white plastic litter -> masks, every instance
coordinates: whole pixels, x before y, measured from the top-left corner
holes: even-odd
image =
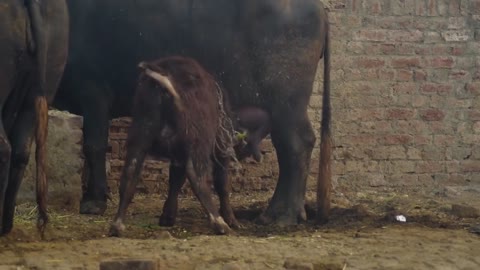
[[[395,218],[397,221],[402,222],[406,222],[406,217],[403,215],[396,215]]]

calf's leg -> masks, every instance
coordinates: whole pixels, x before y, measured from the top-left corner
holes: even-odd
[[[169,187],[168,196],[164,204],[163,209],[162,215],[160,216],[159,223],[160,226],[174,226],[178,208],[178,195],[181,189],[185,182],[186,178],[186,173],[185,162],[181,163],[177,163],[176,161],[172,160],[170,164],[169,173]]]
[[[219,197],[220,203],[220,214],[229,226],[235,228],[240,228],[241,226],[237,220],[233,212],[229,199],[231,191],[231,182],[229,177],[228,179],[228,159],[223,157],[218,157],[214,162],[214,171],[213,169],[214,185],[215,189]]]
[[[219,214],[217,209],[212,200],[211,192],[207,184],[205,175],[199,176],[196,172],[193,165],[192,160],[189,158],[187,162],[186,169],[187,177],[194,193],[208,214],[211,225],[217,234],[226,234],[231,231],[230,227],[226,224],[224,220]]]

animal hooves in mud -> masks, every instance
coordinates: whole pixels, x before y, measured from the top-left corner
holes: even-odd
[[[241,229],[245,227],[239,222],[235,219],[232,221],[227,222],[227,224],[228,224],[230,228],[237,229]]]
[[[268,225],[287,226],[291,226],[298,225],[301,221],[306,219],[302,218],[302,214],[288,214],[280,215],[273,217],[266,213],[262,213],[255,221],[255,223],[261,225]]]
[[[124,229],[124,225],[122,224],[115,223],[111,225],[108,234],[108,236],[113,237],[120,237],[121,235],[121,233]]]
[[[213,227],[216,234],[221,235],[225,235],[233,233],[233,230],[224,222],[223,218],[218,219],[213,223]]]
[[[106,210],[107,206],[107,205],[106,201],[90,200],[92,201],[82,201],[80,204],[80,214],[100,215],[103,215]]]
[[[48,217],[39,217],[37,220],[37,229],[39,232],[42,239],[44,238],[45,232],[46,227],[48,222]]]
[[[13,227],[14,226],[7,226],[1,227],[0,225],[0,237],[2,237],[7,235],[12,231]]]

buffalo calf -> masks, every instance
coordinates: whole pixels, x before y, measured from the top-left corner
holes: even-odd
[[[110,236],[118,236],[124,228],[123,222],[127,207],[133,197],[137,180],[147,153],[159,158],[170,158],[169,192],[160,219],[160,225],[170,226],[174,224],[177,211],[177,200],[178,194],[187,177],[194,193],[203,206],[216,233],[223,234],[230,232],[229,224],[234,226],[238,224],[235,219],[228,198],[230,186],[226,173],[232,145],[233,126],[223,108],[224,102],[221,91],[212,77],[193,59],[173,56],[150,62],[140,62],[141,72],[135,94],[132,123],[128,134],[126,159],[121,177],[120,192],[120,204],[114,221],[110,229]],[[220,215],[212,200],[208,180],[213,168],[214,186],[220,198]]]

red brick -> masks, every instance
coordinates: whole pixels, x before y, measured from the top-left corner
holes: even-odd
[[[469,120],[478,121],[480,120],[480,110],[470,110],[466,113],[468,113],[468,118]]]
[[[399,108],[395,109],[387,109],[386,112],[386,117],[387,119],[396,120],[403,120],[412,119],[415,114],[415,111],[411,109],[408,109]]]
[[[458,138],[458,136],[448,135],[434,135],[434,145],[443,146],[449,146],[456,143],[456,141]]]
[[[415,14],[421,16],[425,16],[427,11],[425,10],[427,10],[425,1],[415,1]]]
[[[364,68],[374,68],[383,67],[385,64],[385,60],[376,58],[366,58],[362,57],[364,58],[359,58],[354,61],[354,63],[355,67]]]
[[[396,71],[396,80],[399,81],[412,81],[413,77],[413,71],[409,70],[401,69]]]
[[[465,54],[466,52],[466,48],[464,46],[458,45],[460,46],[453,46],[452,49],[451,54],[455,56],[461,56]]]
[[[419,42],[423,40],[423,34],[421,31],[417,30],[412,30],[408,31],[404,30],[392,30],[388,32],[388,40],[390,41],[403,42]]]
[[[460,13],[460,4],[461,0],[448,0],[449,4],[449,15],[452,16],[459,15]]]
[[[427,73],[425,71],[416,69],[415,71],[414,69],[414,80],[417,81],[425,81],[427,78]]]
[[[438,14],[437,9],[437,5],[436,0],[427,0],[427,15],[432,16],[437,16]]]
[[[451,72],[450,70],[449,79],[452,80],[465,80],[469,77],[470,73],[468,71],[464,70],[452,70]]]
[[[424,93],[429,93],[444,94],[452,92],[453,88],[454,87],[450,84],[432,83],[424,83],[421,87],[421,91]]]
[[[435,68],[451,68],[453,67],[455,63],[452,57],[433,57],[435,58],[430,58],[428,62],[430,67]]]
[[[460,172],[480,172],[480,160],[466,160],[464,161],[460,161]]]
[[[380,138],[379,139],[379,144],[388,145],[403,145],[410,144],[413,140],[413,139],[411,135],[388,135]]]
[[[354,40],[369,41],[386,41],[387,34],[386,30],[376,29],[364,29],[362,30],[358,30],[358,31],[354,33],[353,38]]]
[[[416,135],[413,140],[415,145],[430,145],[432,143],[433,137],[430,135]]]
[[[402,57],[400,58],[394,58],[391,63],[392,67],[397,68],[418,67],[421,67],[420,58],[414,57]]]
[[[378,79],[382,81],[391,81],[393,80],[395,75],[394,70],[388,69],[379,69],[378,72]]]
[[[376,143],[376,139],[374,136],[368,135],[357,135],[353,136],[349,136],[348,139],[348,143],[352,145],[375,145]]]
[[[389,55],[390,54],[396,53],[395,52],[395,45],[393,44],[380,44],[380,53]]]
[[[465,87],[468,92],[475,95],[480,95],[480,82],[474,82],[472,83],[467,83]]]
[[[423,110],[419,112],[420,116],[423,120],[430,121],[440,121],[444,119],[445,118],[445,114],[442,110],[436,109],[426,109],[428,110]]]
[[[369,1],[364,1],[364,3],[363,3],[365,8],[369,14],[377,15],[382,14],[383,9],[385,4],[383,0],[371,0]]]
[[[446,170],[445,162],[443,161],[420,161],[417,163],[416,172],[417,174],[422,173],[432,173],[445,172]]]
[[[414,83],[398,83],[393,86],[393,88],[394,92],[398,95],[399,94],[412,94],[416,92],[417,90],[417,85]]]

